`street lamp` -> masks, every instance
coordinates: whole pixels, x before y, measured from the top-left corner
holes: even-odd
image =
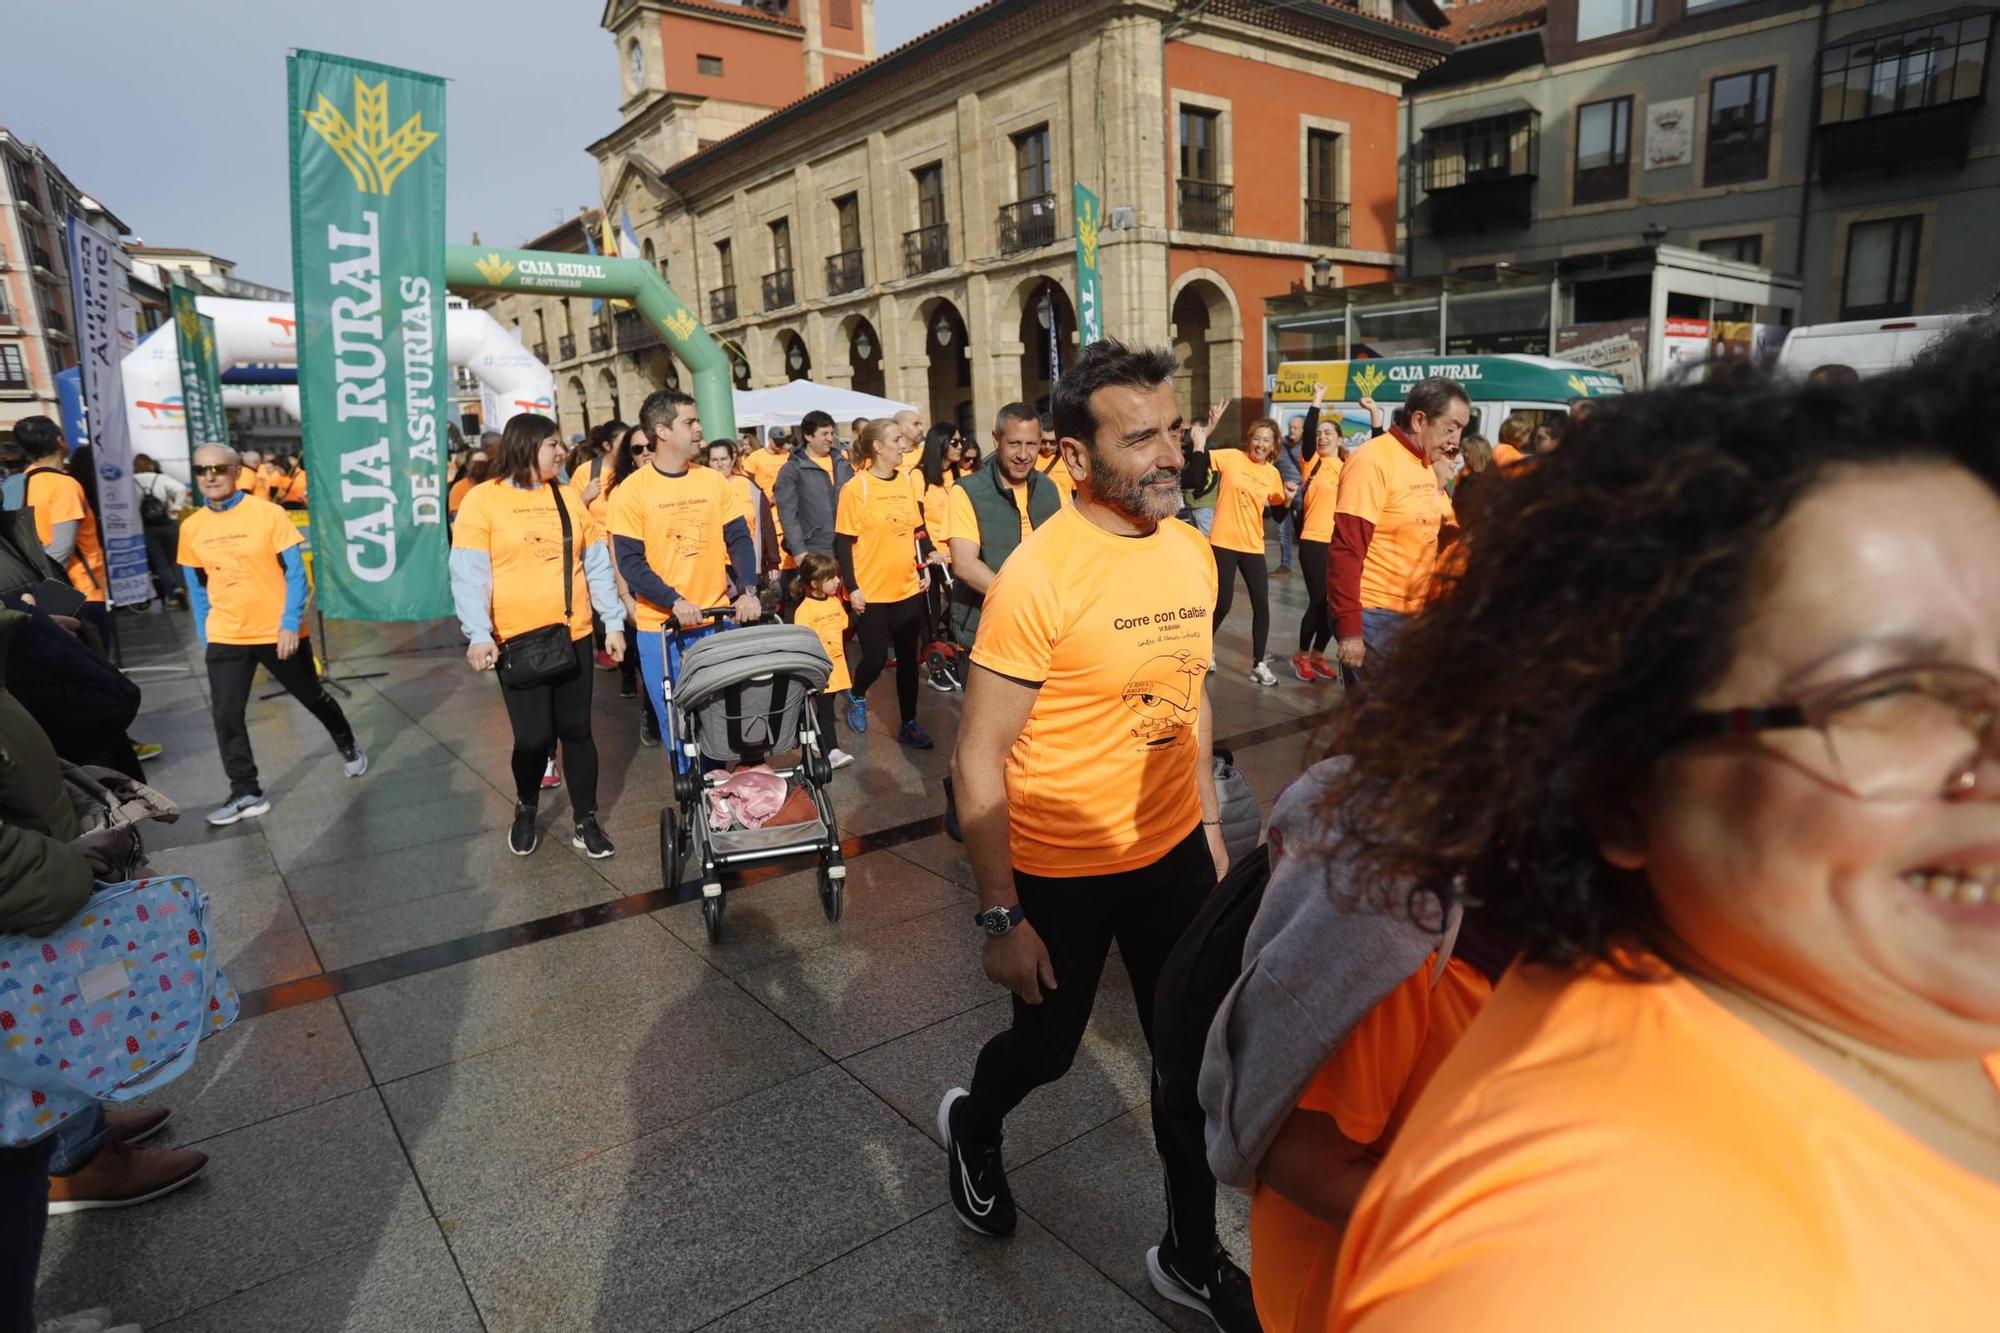
[[[793,341],[788,356],[788,364],[791,370],[796,372],[802,368],[804,359],[800,343]]]
[[[874,347],[867,333],[864,331],[857,334],[854,344],[854,351],[861,360],[866,361],[873,355]]]
[[[933,332],[939,347],[949,347],[953,339],[953,331],[950,321],[944,312],[940,311],[933,327]]]
[[[1312,267],[1314,275],[1314,285],[1316,290],[1328,290],[1331,286],[1331,275],[1334,262],[1329,256],[1321,256],[1312,261]]]
[[[1656,222],[1651,222],[1642,231],[1642,239],[1648,247],[1657,248],[1663,244],[1668,233],[1668,229],[1663,225]]]

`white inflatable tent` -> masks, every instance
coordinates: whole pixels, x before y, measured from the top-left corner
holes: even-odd
[[[189,480],[189,463],[178,356],[171,322],[149,333],[123,361],[124,386],[132,452],[149,454],[165,472],[186,484]],[[470,369],[488,390],[488,401],[501,404],[501,420],[488,424],[496,429],[512,416],[529,410],[553,414],[555,384],[552,373],[493,317],[481,309],[453,308],[446,311],[448,363]],[[295,310],[292,303],[242,300],[198,295],[197,310],[214,320],[218,361],[225,372],[238,365],[296,366]],[[285,391],[274,398],[267,388],[254,395],[235,392],[238,386],[224,385],[226,406],[276,405],[298,414],[297,387],[277,386]]]

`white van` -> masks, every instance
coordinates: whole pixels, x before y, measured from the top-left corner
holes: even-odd
[[[1777,362],[1780,374],[1802,380],[1819,367],[1831,365],[1849,366],[1863,377],[1881,374],[1909,363],[1924,346],[1972,318],[1969,314],[1957,313],[1834,323],[1793,328],[1782,347]]]

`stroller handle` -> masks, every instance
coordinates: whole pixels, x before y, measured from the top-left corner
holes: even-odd
[[[717,622],[726,621],[734,622],[737,618],[734,604],[726,604],[721,606],[701,608],[699,613],[706,623],[690,628],[682,626],[671,617],[664,628],[674,636],[679,637],[713,627],[721,627]]]

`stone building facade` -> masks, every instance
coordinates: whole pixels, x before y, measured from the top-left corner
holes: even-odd
[[[1248,0],[993,0],[877,58],[870,0],[728,6],[697,0],[612,0],[602,17],[621,54],[625,123],[595,144],[608,212],[731,352],[742,388],[806,377],[916,403],[928,418],[976,429],[1006,400],[1046,398],[1052,363],[1075,355],[1075,181],[1101,199],[1100,268],[1106,333],[1180,351],[1185,401],[1197,407],[1227,396],[1255,416],[1263,398],[1263,300],[1305,283],[1381,281],[1396,264],[1399,101],[1404,84],[1449,51],[1435,8],[1265,5]],[[645,392],[684,373],[637,318],[575,300],[507,295],[481,301],[551,355],[565,431],[634,411]],[[766,107],[751,99],[780,76],[705,91],[650,46],[669,22],[710,24],[765,41],[789,32],[807,85],[796,99]],[[526,244],[582,251],[590,215]],[[675,40],[698,55],[720,41],[694,28]],[[865,62],[848,63],[832,42],[850,31]]]

